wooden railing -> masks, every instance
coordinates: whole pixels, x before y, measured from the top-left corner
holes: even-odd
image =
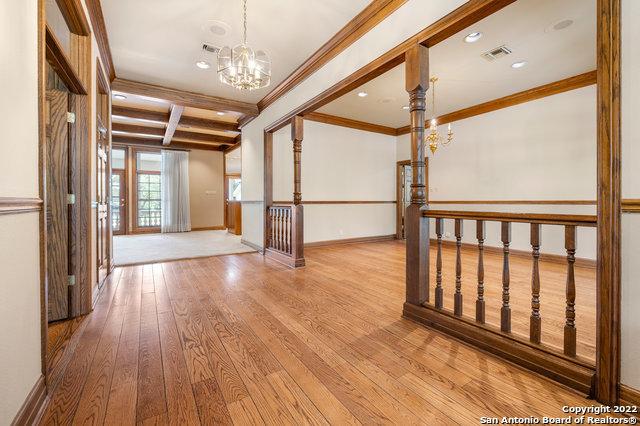
[[[436,262],[434,299],[432,304],[429,298],[419,306],[409,303],[405,304],[405,316],[433,326],[514,361],[524,365],[585,392],[589,391],[595,364],[589,360],[576,356],[576,290],[575,271],[576,235],[578,227],[595,227],[597,223],[596,216],[584,215],[508,213],[434,210],[422,210],[423,220],[435,219],[436,249]],[[540,242],[541,228],[546,225],[564,225],[564,242],[566,253],[566,270],[563,349],[541,344],[542,327],[540,291]],[[511,223],[528,223],[530,228],[531,262],[531,289],[529,331],[528,339],[512,333],[511,300],[510,246],[512,238]],[[499,327],[486,324],[484,245],[486,238],[486,222],[500,222],[500,238],[502,245],[502,265],[500,321]],[[474,278],[475,283],[475,314],[469,318],[463,317],[464,303],[462,291],[462,248],[463,226],[465,221],[475,221],[475,238],[477,242],[477,271]],[[444,226],[445,220],[452,220],[454,225],[455,247],[455,285],[453,297],[453,310],[444,309],[443,288],[442,253]],[[429,294],[429,279],[427,274],[425,294]],[[421,242],[429,247],[429,240]]]
[[[288,205],[280,204],[268,206],[266,211],[267,217],[266,226],[268,226],[266,246],[266,250],[271,256],[284,263],[290,266],[304,266],[302,234],[303,218],[303,209],[302,205]]]

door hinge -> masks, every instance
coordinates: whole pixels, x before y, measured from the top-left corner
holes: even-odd
[[[67,112],[67,123],[74,124],[76,121],[76,114],[72,112]]]
[[[70,205],[74,205],[76,201],[76,199],[75,194],[67,194],[67,204]]]
[[[68,275],[67,280],[68,286],[74,286],[76,283],[76,279],[75,275]]]

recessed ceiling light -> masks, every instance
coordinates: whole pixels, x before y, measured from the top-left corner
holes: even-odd
[[[215,35],[218,36],[222,36],[226,34],[227,30],[223,27],[221,25],[215,24],[210,27],[210,31]]]
[[[366,92],[362,91],[358,93],[358,96],[361,97],[365,97],[369,94]]]
[[[511,66],[512,68],[517,69],[524,67],[527,63],[527,61],[518,61],[511,64]]]
[[[223,112],[217,112],[216,114],[219,116],[223,116],[226,114]]]
[[[480,32],[473,32],[469,34],[464,38],[464,40],[465,42],[470,43],[476,42],[478,40],[482,37],[482,33]]]
[[[124,100],[128,98],[125,95],[121,94],[114,94],[113,98],[120,100]]]
[[[202,60],[196,62],[196,66],[201,69],[208,69],[212,66],[211,65],[209,62]]]
[[[556,23],[553,27],[554,30],[562,30],[572,25],[573,24],[573,20],[569,19],[565,19]]]
[[[405,105],[401,107],[403,108],[401,109],[405,110],[409,110],[411,108],[407,105]]]

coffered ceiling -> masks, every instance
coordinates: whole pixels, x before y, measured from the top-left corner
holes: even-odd
[[[215,55],[202,50],[203,43],[219,46],[240,44],[242,37],[242,1],[236,0],[102,0],[102,6],[115,67],[118,78],[144,82],[182,90],[255,103],[267,94],[270,87],[250,92],[240,92],[221,83],[217,80]],[[266,51],[272,60],[272,87],[279,83],[363,9],[369,4],[369,0],[248,0],[248,41],[253,48]],[[205,60],[213,66],[207,70],[201,70],[194,65],[198,60]]]
[[[596,69],[596,16],[595,12],[596,0],[519,0],[431,48],[429,52],[430,74],[439,78],[436,87],[436,115],[441,115]],[[409,113],[401,108],[408,103],[408,96],[404,88],[404,63],[351,92],[320,108],[318,112],[396,128],[407,125],[409,121]],[[481,55],[485,52],[503,45],[507,46],[513,53],[491,61],[484,59]],[[482,32],[482,37],[474,43],[467,43],[463,40],[470,32]],[[516,61],[528,61],[524,67],[515,69],[510,66]],[[561,29],[553,28],[565,26],[561,22],[571,20],[572,24]],[[357,96],[359,92],[367,93],[366,97]],[[427,114],[431,114],[431,101]]]

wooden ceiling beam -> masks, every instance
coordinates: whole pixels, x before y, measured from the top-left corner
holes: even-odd
[[[366,131],[388,135],[395,136],[397,129],[392,127],[384,126],[356,120],[332,115],[316,112],[312,112],[303,116],[303,119],[317,122],[351,128]]]
[[[235,137],[231,137],[209,134],[176,130],[173,135],[173,139],[186,139],[192,141],[211,143],[223,143],[229,145],[235,144]],[[164,138],[165,134],[165,129],[156,127],[118,123],[112,123],[112,132],[121,132],[131,134],[136,134],[161,137]],[[172,139],[171,144],[175,143]]]
[[[229,147],[227,144],[204,144],[177,141],[173,141],[169,147],[164,146],[160,140],[147,139],[143,138],[138,138],[130,136],[117,135],[113,135],[112,140],[113,143],[122,145],[152,147],[157,148],[191,149],[215,151],[223,151]]]
[[[169,119],[169,114],[167,113],[114,105],[112,108],[112,115],[115,116],[154,121],[162,123],[168,123]],[[180,125],[203,129],[230,132],[241,132],[236,123],[220,121],[196,117],[185,116],[183,115],[180,121]]]
[[[500,98],[449,113],[436,118],[438,125],[446,124],[501,109],[513,106],[545,97],[596,84],[596,70],[574,76],[561,80],[516,93]],[[410,126],[404,126],[396,129],[398,135],[408,134],[410,131]]]
[[[272,89],[265,97],[258,102],[258,107],[260,111],[266,108],[339,54],[405,3],[408,0],[374,0],[357,15],[286,78]]]
[[[181,117],[185,107],[178,105],[172,105],[168,122],[163,139],[163,145],[169,145],[177,129]]]
[[[210,110],[235,112],[254,116],[258,115],[258,107],[254,104],[234,100],[191,92],[183,91],[166,87],[117,78],[113,81],[112,90],[125,93],[165,100],[173,104],[189,107]]]

